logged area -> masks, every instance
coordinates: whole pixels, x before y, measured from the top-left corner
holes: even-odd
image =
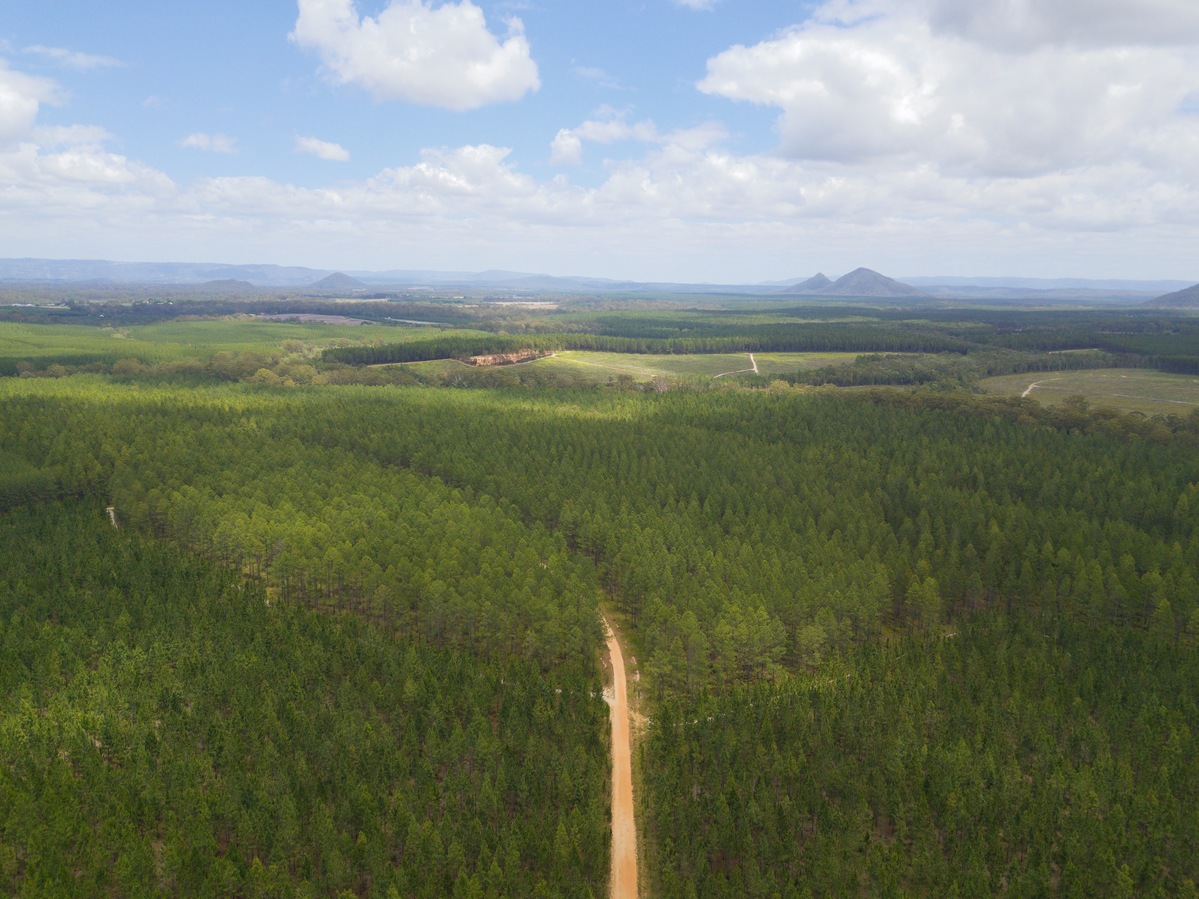
[[[1007,376],[985,379],[980,386],[988,393],[1029,397],[1048,405],[1059,405],[1072,397],[1081,397],[1090,404],[1149,415],[1185,415],[1199,408],[1199,376],[1166,373],[1149,370],[1117,368],[1068,372],[1047,376]]]
[[[6,377],[0,377],[0,893],[11,895],[483,896],[1194,895],[1199,878],[1199,744],[1199,414],[1188,409],[1188,319],[1127,313],[811,308],[672,310],[378,304],[326,307],[375,324],[350,327],[226,318],[142,322],[160,308],[70,309],[71,322],[0,322]],[[1165,411],[1103,409],[1099,384],[1170,400]],[[1090,384],[1094,399],[1042,405],[1043,394]],[[629,688],[646,720],[629,743]],[[600,596],[621,619],[619,643],[599,613]],[[386,321],[440,321],[441,332]]]

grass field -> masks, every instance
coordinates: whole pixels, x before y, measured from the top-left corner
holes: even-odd
[[[1142,369],[1097,369],[1054,373],[1037,373],[1003,376],[984,380],[981,385],[986,392],[1004,395],[1024,395],[1046,404],[1056,404],[1073,395],[1083,395],[1093,406],[1112,408],[1126,412],[1135,411],[1147,414],[1171,414],[1184,415],[1199,407],[1199,377],[1164,373]]]
[[[855,352],[824,352],[822,353],[761,353],[755,354],[760,373],[767,376],[793,373],[799,370],[809,370],[828,366],[848,364],[852,363],[860,354]]]
[[[639,381],[648,381],[656,377],[709,379],[721,374],[753,369],[748,354],[653,355],[647,354],[629,354],[583,351],[563,351],[538,363],[544,365],[594,369],[597,379],[605,380],[609,377],[629,376]]]

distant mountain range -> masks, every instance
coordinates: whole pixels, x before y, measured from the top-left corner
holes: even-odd
[[[364,290],[368,288],[367,284],[353,277],[340,272],[336,272],[309,284],[310,289],[338,291],[342,292],[347,291]]]
[[[511,293],[560,292],[699,294],[726,294],[920,300],[967,299],[1028,302],[1061,301],[1138,303],[1150,300],[1165,304],[1168,294],[1190,286],[1190,282],[1073,279],[914,277],[896,280],[862,267],[834,281],[821,273],[811,277],[750,284],[644,282],[495,270],[476,272],[423,270],[337,271],[265,264],[235,265],[212,263],[149,263],[88,260],[0,259],[0,283],[105,286],[133,285],[186,287],[214,293],[233,293],[260,290],[314,291],[320,293],[353,293],[372,290],[422,289],[478,291],[483,290]],[[1169,302],[1177,307],[1193,304],[1185,297]]]
[[[1184,308],[1199,308],[1199,283],[1187,288],[1158,297],[1151,301],[1148,305],[1157,308],[1169,309]]]
[[[866,268],[858,268],[833,282],[821,273],[786,290],[785,293],[815,296],[866,298],[902,298],[929,297],[929,294],[917,288],[885,276]]]

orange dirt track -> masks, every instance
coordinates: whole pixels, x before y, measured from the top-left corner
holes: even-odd
[[[636,835],[631,768],[630,733],[625,668],[622,651],[614,633],[609,626],[607,640],[613,671],[611,710],[613,766],[612,829],[612,871],[610,896],[614,899],[635,899],[638,895],[638,877]]]

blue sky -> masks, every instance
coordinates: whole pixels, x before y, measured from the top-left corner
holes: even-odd
[[[506,269],[656,280],[750,282],[870,266],[894,275],[947,274],[1199,279],[1199,5],[1193,1],[1053,0],[834,0],[806,3],[697,0],[491,2],[411,0],[273,0],[261,3],[166,4],[144,0],[7,0],[0,10],[0,256],[282,263],[353,269]]]

